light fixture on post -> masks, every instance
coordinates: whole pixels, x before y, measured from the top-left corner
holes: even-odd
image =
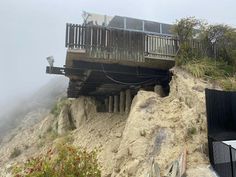
[[[50,67],[49,68],[49,73],[52,73],[52,69],[54,62],[54,57],[53,56],[49,56],[46,58],[48,62]]]
[[[50,67],[53,67],[54,61],[54,60],[53,56],[50,56],[46,58],[48,62]]]

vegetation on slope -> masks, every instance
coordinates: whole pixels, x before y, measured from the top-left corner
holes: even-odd
[[[236,80],[235,76],[236,60],[236,30],[230,26],[224,25],[210,25],[204,22],[193,17],[185,18],[180,20],[175,24],[173,28],[173,32],[178,36],[180,43],[180,48],[176,60],[176,64],[180,66],[188,71],[196,77],[212,80],[216,81],[223,89],[228,90],[236,90]]]
[[[48,150],[46,154],[35,157],[27,160],[27,162],[23,164],[16,166],[13,170],[14,176],[19,177],[75,177],[100,177],[101,175],[100,167],[99,167],[96,154],[96,151],[88,152],[86,150],[82,150],[69,145],[64,144],[60,144],[54,148]]]

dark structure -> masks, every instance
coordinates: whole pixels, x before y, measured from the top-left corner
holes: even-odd
[[[231,92],[212,90],[206,89],[206,101],[207,111],[208,133],[208,137],[209,155],[210,161],[213,167],[220,176],[221,177],[236,177],[236,149],[225,143],[225,141],[236,140],[236,92]]]
[[[82,25],[72,24],[66,24],[66,34],[65,45],[67,48],[66,62],[64,67],[55,67],[51,66],[47,67],[47,73],[52,74],[59,74],[67,76],[70,80],[68,90],[68,97],[75,98],[81,95],[87,95],[96,97],[100,101],[107,105],[104,109],[112,112],[117,110],[123,112],[123,107],[129,107],[131,102],[132,97],[141,87],[152,91],[155,85],[160,85],[164,93],[168,93],[171,76],[169,69],[175,65],[175,57],[178,51],[179,46],[178,41],[170,32],[171,25],[119,16],[111,17],[87,14],[85,14],[86,18]],[[125,100],[123,104],[121,100]],[[124,104],[126,106],[119,106]]]

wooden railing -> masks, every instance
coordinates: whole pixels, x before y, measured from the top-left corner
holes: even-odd
[[[179,45],[179,43],[177,39],[173,37],[165,36],[147,35],[145,37],[145,53],[147,57],[155,58],[160,59],[170,59],[175,57],[178,51]]]
[[[149,35],[144,33],[124,30],[107,28],[98,26],[85,26],[73,24],[67,24],[66,29],[66,39],[65,46],[70,49],[85,49],[90,58],[97,58],[115,60],[127,60],[139,62],[144,62],[146,57],[154,59],[174,59],[178,50],[178,43],[177,39],[173,37],[153,35]]]

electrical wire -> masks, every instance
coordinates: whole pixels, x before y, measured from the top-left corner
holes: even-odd
[[[151,81],[155,79],[156,78],[152,78],[141,82],[130,83],[132,82],[123,82],[115,79],[108,75],[104,68],[103,64],[101,64],[103,72],[107,78],[116,83],[124,85],[138,85],[146,83]]]

